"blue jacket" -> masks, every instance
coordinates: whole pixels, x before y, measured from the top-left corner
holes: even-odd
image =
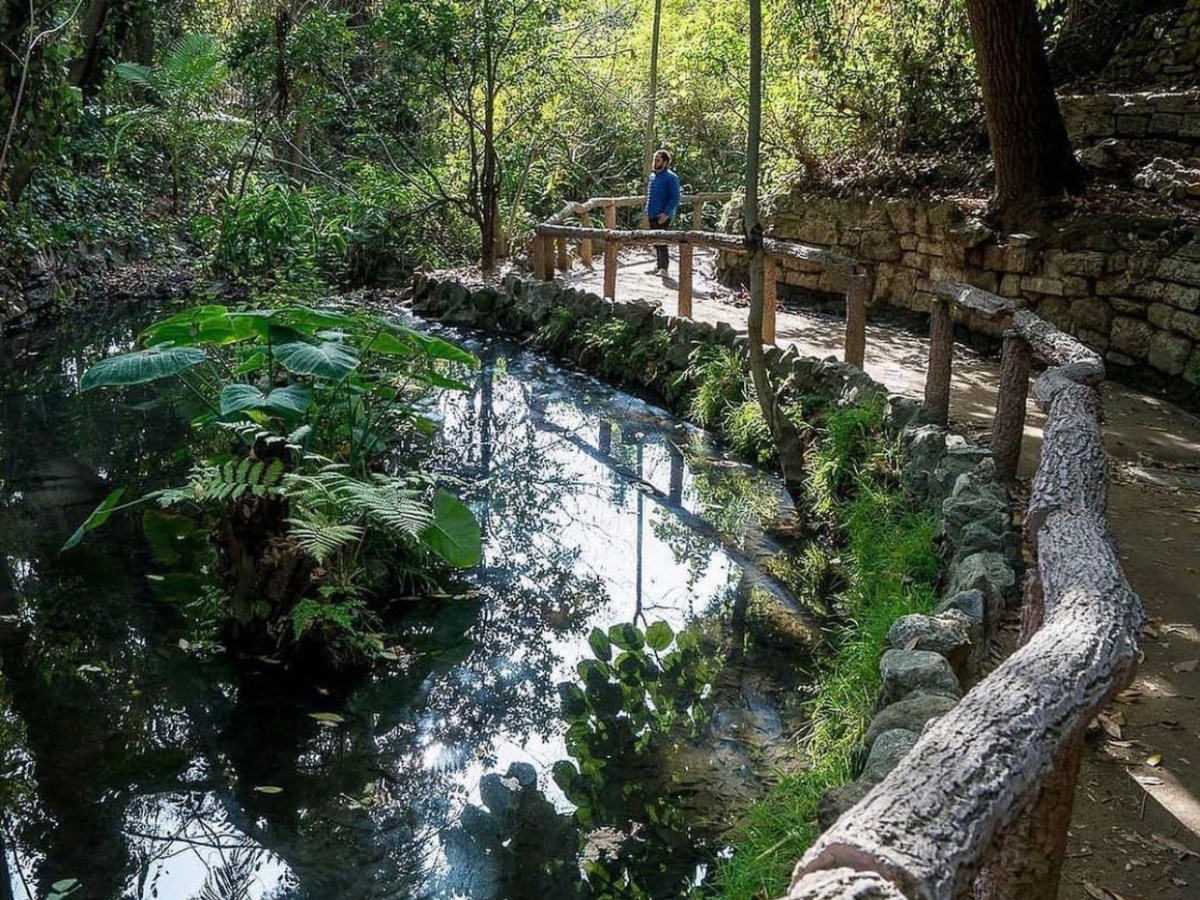
[[[669,218],[673,218],[680,201],[681,195],[679,177],[669,169],[664,169],[659,173],[652,172],[648,180],[646,195],[645,214],[652,224],[659,215],[665,213]]]

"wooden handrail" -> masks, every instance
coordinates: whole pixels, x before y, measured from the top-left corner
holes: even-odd
[[[565,271],[572,266],[566,241],[578,241],[580,259],[588,266],[592,265],[594,244],[599,240],[604,250],[603,296],[615,300],[619,248],[624,244],[676,245],[680,247],[677,314],[684,317],[692,316],[693,247],[704,246],[745,254],[747,241],[743,235],[702,230],[704,204],[728,201],[733,192],[697,192],[682,197],[681,205],[692,205],[692,229],[684,231],[644,229],[630,230],[616,228],[617,207],[638,207],[644,203],[644,196],[596,197],[580,203],[571,201],[535,229],[532,259],[535,276],[548,281],[554,278],[555,269]],[[862,266],[855,260],[822,248],[766,237],[762,240],[765,256],[763,340],[775,343],[778,260],[791,259],[847,274],[846,360],[862,368],[865,345],[866,310],[873,284]],[[604,228],[591,228],[590,212],[603,208]],[[581,221],[579,226],[564,224],[572,215]]]
[[[975,885],[978,897],[1047,900],[1055,896],[1086,725],[1133,675],[1144,609],[1125,577],[1110,540],[1107,518],[1107,474],[1097,385],[1105,373],[1100,357],[1039,317],[989,293],[962,285],[940,284],[934,294],[966,311],[1013,321],[1005,343],[1025,356],[1025,384],[1030,354],[1051,367],[1033,382],[1034,397],[1048,416],[1025,527],[1035,546],[1040,589],[1028,592],[1023,646],[926,731],[902,763],[818,840],[795,868],[789,900],[845,900],[861,896],[956,900]],[[1001,381],[1002,398],[1019,386]],[[1019,361],[1008,372],[1021,373]]]

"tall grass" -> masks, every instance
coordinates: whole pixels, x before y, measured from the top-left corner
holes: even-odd
[[[736,851],[718,870],[716,882],[720,896],[741,899],[782,896],[793,864],[819,834],[815,821],[818,802],[826,789],[852,779],[855,761],[881,685],[877,666],[891,625],[900,615],[931,610],[935,603],[933,583],[938,567],[932,543],[936,519],[905,496],[894,477],[897,450],[881,438],[881,410],[873,404],[829,412],[823,424],[823,435],[811,458],[810,502],[835,522],[846,544],[843,552],[845,588],[836,601],[838,623],[826,635],[831,650],[817,675],[813,695],[807,705],[808,725],[797,749],[809,767],[801,773],[784,775],[768,797],[749,806],[729,837]]]

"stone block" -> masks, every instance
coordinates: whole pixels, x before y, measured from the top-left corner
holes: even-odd
[[[883,699],[885,703],[892,703],[918,692],[940,694],[953,697],[961,696],[961,687],[948,661],[940,654],[929,651],[892,649],[885,652],[880,662],[880,671],[883,683]]]
[[[1081,328],[1076,331],[1076,337],[1086,345],[1091,348],[1101,353],[1105,352],[1109,348],[1110,342],[1108,334],[1103,332],[1099,332],[1084,328]]]
[[[1043,296],[1036,298],[1036,313],[1047,321],[1064,330],[1069,329],[1071,318],[1071,301],[1065,298],[1050,296]]]
[[[971,641],[968,631],[969,619],[961,613],[955,612],[941,616],[929,616],[918,614],[902,616],[894,622],[888,632],[887,639],[890,648],[900,650],[922,650],[939,654],[947,660],[957,677],[965,676],[971,648]]]
[[[939,718],[957,705],[957,698],[948,695],[919,692],[910,695],[903,700],[886,707],[875,716],[868,728],[865,740],[867,747],[871,747],[879,736],[894,729],[901,729],[920,733],[929,721]]]
[[[1109,302],[1113,309],[1118,314],[1138,318],[1143,318],[1146,313],[1147,305],[1145,300],[1137,300],[1121,297],[1110,297]]]
[[[1008,273],[1003,275],[1000,280],[998,292],[1002,297],[1011,298],[1016,298],[1022,295],[1020,287],[1021,275],[1014,273]]]
[[[1026,276],[1021,279],[1021,290],[1027,292],[1061,297],[1064,293],[1063,282],[1059,279],[1036,276]]]
[[[1107,333],[1112,321],[1113,312],[1109,304],[1103,300],[1090,298],[1076,300],[1071,304],[1070,313],[1073,330],[1082,329],[1088,329],[1099,332]]]
[[[1093,293],[1098,296],[1109,296],[1123,294],[1129,290],[1131,285],[1130,280],[1125,274],[1114,274],[1104,276],[1095,280],[1093,287]]]
[[[863,259],[886,262],[894,262],[899,260],[903,254],[898,238],[894,233],[885,231],[864,231],[859,247],[859,256]]]
[[[1176,256],[1162,259],[1158,262],[1156,273],[1159,278],[1193,286],[1200,285],[1200,262],[1181,258]]]
[[[1119,316],[1113,320],[1110,336],[1111,346],[1114,350],[1136,359],[1145,359],[1148,355],[1151,341],[1156,331],[1153,325],[1143,320],[1123,316]]]
[[[920,239],[914,234],[902,234],[899,238],[899,244],[902,251],[907,252],[911,252],[917,249]]]
[[[831,788],[825,791],[818,802],[817,815],[818,826],[822,830],[826,830],[832,826],[840,816],[864,798],[874,785],[866,780],[855,780]]]
[[[1099,277],[1105,274],[1106,266],[1106,256],[1102,253],[1094,251],[1078,251],[1061,254],[1059,265],[1064,274],[1088,277]]]
[[[806,218],[799,223],[795,231],[795,238],[801,242],[830,246],[838,243],[838,229],[834,222],[821,219]]]
[[[1177,332],[1195,340],[1200,340],[1200,316],[1193,313],[1178,311],[1173,316],[1171,320],[1171,328]]]
[[[1105,356],[1105,361],[1115,365],[1129,368],[1135,366],[1137,361],[1131,357],[1123,353],[1110,349]]]
[[[1157,328],[1167,330],[1171,329],[1171,323],[1176,311],[1173,307],[1160,303],[1151,303],[1147,309],[1147,317],[1150,323]]]
[[[1166,332],[1159,331],[1151,340],[1148,358],[1151,366],[1172,376],[1182,374],[1190,357],[1193,345],[1188,338]]]
[[[987,616],[985,626],[990,633],[999,622],[1009,596],[1013,595],[1016,584],[1016,575],[1002,553],[994,552],[984,552],[970,555],[955,563],[951,568],[947,593],[954,594],[971,590],[980,590],[986,599]]]
[[[893,729],[882,733],[873,742],[861,777],[863,781],[873,784],[880,782],[897,766],[915,745],[919,737],[918,733],[905,729]]]
[[[1063,290],[1064,297],[1085,297],[1090,296],[1090,290],[1088,281],[1085,277],[1067,275],[1062,278]]]
[[[886,202],[886,207],[888,218],[894,231],[901,234],[911,233],[915,230],[916,212],[913,202],[901,200],[894,200]]]

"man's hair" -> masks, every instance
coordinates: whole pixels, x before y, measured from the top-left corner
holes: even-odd
[[[663,149],[658,149],[654,155],[663,157],[665,164],[669,165],[671,162],[671,155],[668,151]]]

